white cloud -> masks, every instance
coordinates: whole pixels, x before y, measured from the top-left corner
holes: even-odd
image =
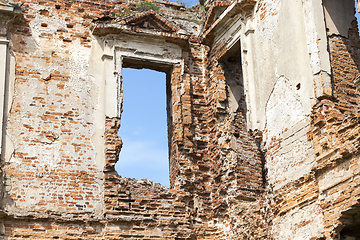
[[[168,171],[169,167],[167,149],[160,148],[157,143],[153,141],[146,141],[142,140],[136,141],[128,139],[123,139],[124,144],[120,154],[119,160],[116,166],[116,169],[121,176],[126,177],[131,177],[139,179],[146,178],[155,182],[159,182],[164,185],[168,185],[169,180],[169,175]]]

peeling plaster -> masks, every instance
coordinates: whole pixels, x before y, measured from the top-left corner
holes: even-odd
[[[272,230],[271,230],[274,238],[280,240],[308,240],[322,237],[322,235],[324,230],[323,226],[324,222],[323,223],[322,209],[318,203],[313,203],[305,207],[299,207],[292,210],[288,212],[283,216],[276,218],[273,223]]]
[[[294,87],[290,84],[289,80],[282,76],[277,81],[266,105],[266,139],[270,139],[274,137],[279,137],[281,133],[291,128],[299,122],[304,120],[306,118],[302,104],[299,99],[299,97],[294,91]]]
[[[263,38],[265,38],[271,41],[273,37],[278,24],[279,13],[280,11],[282,1],[280,0],[261,0],[257,7],[259,12],[259,14],[257,14],[258,30]]]

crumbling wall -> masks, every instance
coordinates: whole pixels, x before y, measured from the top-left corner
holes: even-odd
[[[71,239],[76,237],[103,238],[125,238],[190,239],[194,238],[213,239],[212,229],[216,226],[203,227],[205,222],[211,222],[211,203],[207,198],[212,193],[208,183],[210,163],[203,158],[207,153],[207,123],[206,80],[204,76],[207,47],[195,42],[187,46],[175,37],[174,43],[181,46],[180,57],[170,64],[169,78],[170,130],[170,161],[172,190],[157,184],[120,178],[114,170],[123,143],[117,134],[121,122],[121,85],[116,85],[121,76],[122,59],[116,55],[120,48],[130,49],[130,55],[133,47],[147,45],[141,39],[128,37],[129,44],[124,40],[112,53],[103,37],[91,35],[93,20],[106,14],[122,3],[118,2],[101,3],[93,2],[85,4],[81,2],[25,2],[22,18],[12,25],[12,51],[16,57],[15,90],[7,133],[14,143],[14,153],[5,166],[5,197],[2,202],[5,214],[3,235],[15,238],[33,238],[54,237]],[[163,44],[166,57],[179,56],[171,50],[165,50],[168,43]],[[163,70],[165,62],[154,67]],[[144,58],[146,62],[150,54],[145,52]],[[23,221],[13,220],[21,217]]]
[[[8,124],[7,135],[11,138],[14,148],[6,150],[15,153],[7,160],[4,167],[5,193],[2,203],[5,218],[2,222],[2,235],[14,238],[22,238],[29,237],[33,239],[56,237],[64,239],[87,237],[95,239],[104,238],[127,238],[192,239],[196,221],[192,217],[194,205],[190,179],[180,179],[187,168],[193,168],[193,164],[180,169],[182,174],[176,173],[172,185],[180,185],[177,190],[171,190],[157,184],[124,179],[117,175],[114,169],[122,143],[117,134],[120,123],[118,97],[109,102],[104,93],[110,89],[111,80],[104,70],[108,68],[110,55],[103,55],[103,40],[93,35],[89,27],[94,19],[107,15],[112,15],[110,11],[123,4],[114,0],[109,3],[73,1],[24,1],[22,18],[11,25],[11,50],[16,59],[15,90]],[[192,79],[203,81],[199,76],[203,72],[190,61],[203,61],[201,45],[192,55],[199,54],[197,58],[189,57],[184,76],[184,65],[177,65],[172,68],[172,92],[178,87],[180,99],[177,103],[181,108],[181,115],[175,118],[179,125],[174,124],[172,140],[180,150],[179,154],[192,154],[192,132],[196,127],[192,126],[189,71],[193,71]],[[114,116],[109,114],[109,107],[106,103],[115,105]],[[170,96],[176,103],[175,94]],[[175,104],[172,108],[176,114]],[[188,156],[184,160],[189,161]]]
[[[262,214],[260,210],[263,204],[260,197],[264,190],[263,167],[263,157],[260,147],[261,137],[255,134],[248,132],[246,118],[247,105],[243,77],[243,67],[240,52],[241,47],[238,41],[231,47],[226,46],[234,40],[225,39],[215,40],[216,44],[213,45],[209,55],[209,60],[207,68],[208,80],[207,88],[209,96],[208,101],[211,111],[208,117],[208,124],[210,140],[209,145],[210,152],[209,157],[212,161],[212,179],[210,183],[213,190],[211,195],[213,215],[218,228],[216,239],[233,239],[251,237],[267,237],[266,220],[261,218]],[[262,227],[261,231],[255,230]],[[239,28],[236,25],[230,27]]]
[[[6,130],[3,134],[0,233],[3,238],[119,239],[336,239],[357,234],[358,212],[358,139],[358,90],[354,83],[359,74],[359,43],[358,30],[352,14],[354,1],[317,0],[293,1],[283,0],[207,1],[207,14],[201,19],[202,6],[185,10],[181,4],[158,1],[152,3],[160,8],[140,11],[136,4],[117,1],[20,1],[23,13],[8,23],[8,30],[2,25],[0,37],[10,39],[8,79],[8,94],[4,104]],[[149,181],[123,178],[114,170],[123,144],[117,132],[121,125],[122,99],[122,67],[147,68],[167,72],[167,94],[170,188]]]
[[[283,106],[274,112],[281,116],[284,111],[292,110],[291,117],[286,119],[277,121],[285,122],[285,126],[290,122],[291,129],[289,135],[287,127],[281,131],[282,140],[274,138],[272,142],[266,141],[268,174],[268,181],[274,184],[272,211],[274,216],[272,223],[272,236],[277,239],[340,239],[340,231],[345,226],[351,226],[355,223],[356,195],[351,195],[356,188],[356,183],[351,179],[357,179],[357,172],[351,170],[356,158],[352,153],[357,151],[354,143],[357,126],[356,120],[358,94],[352,81],[358,72],[358,34],[353,15],[354,1],[337,2],[335,8],[332,1],[323,1],[321,7],[326,20],[328,47],[328,51],[321,47],[322,36],[323,30],[319,31],[319,23],[316,19],[316,1],[303,2],[304,19],[310,64],[312,71],[316,104],[312,105],[311,114],[301,99],[296,93],[304,87],[304,81],[293,87],[287,79],[279,79],[267,104],[276,108],[275,99],[279,100],[279,104],[293,104],[291,108]],[[279,118],[267,106],[267,125],[272,117]],[[299,126],[293,118],[302,115],[305,122]],[[271,127],[267,127],[266,135],[271,135]],[[345,31],[349,36],[342,36],[336,35]],[[316,36],[320,39],[315,43],[312,39]],[[278,91],[293,91],[286,94]],[[282,126],[278,124],[271,124],[277,127]],[[326,53],[330,56],[326,61]],[[292,175],[286,175],[289,170]],[[305,106],[301,112],[301,105]],[[278,164],[275,168],[271,164]],[[285,151],[290,146],[289,152]],[[327,67],[327,61],[331,69]],[[332,82],[327,81],[331,77]],[[294,96],[293,100],[288,98]]]
[[[271,199],[264,207],[268,209],[271,222],[269,234],[273,239],[315,239],[321,237],[324,230],[322,212],[318,195],[318,187],[316,183],[316,178],[312,173],[312,167],[316,164],[314,154],[313,143],[307,138],[310,130],[310,117],[312,106],[316,101],[316,97],[320,97],[329,94],[330,74],[330,67],[326,45],[326,38],[324,22],[320,16],[324,16],[321,1],[260,1],[255,10],[255,21],[251,24],[255,32],[248,34],[247,38],[251,38],[252,46],[243,56],[251,61],[247,68],[254,80],[256,92],[261,93],[249,101],[257,112],[254,119],[250,113],[251,128],[257,128],[263,132],[263,148],[265,157],[266,177],[268,188],[267,196]],[[269,59],[277,59],[270,62]]]
[[[5,174],[5,189],[8,194],[3,199],[3,205],[6,211],[16,212],[21,215],[42,215],[47,216],[53,214],[76,216],[80,214],[84,217],[97,216],[101,214],[103,194],[102,174],[93,158],[97,154],[92,138],[95,132],[94,125],[94,111],[96,107],[96,97],[93,93],[96,87],[89,73],[89,60],[91,53],[91,40],[90,31],[87,27],[91,21],[85,18],[75,17],[76,14],[86,16],[83,7],[92,8],[99,3],[85,6],[74,3],[36,2],[32,1],[23,5],[24,13],[20,20],[11,25],[11,49],[16,61],[16,67],[14,87],[15,92],[8,121],[7,135],[11,138],[13,148],[6,151],[14,151],[10,159],[6,159],[4,170]],[[92,12],[93,17],[99,16],[100,12]]]
[[[333,98],[329,99],[324,99],[314,106],[312,114],[312,130],[309,137],[313,140],[317,165],[312,169],[318,177],[319,189],[319,196],[324,217],[325,235],[327,239],[340,239],[340,232],[344,227],[356,224],[354,216],[357,212],[358,196],[357,197],[358,181],[358,142],[358,102],[359,92],[354,84],[354,80],[359,72],[359,37],[357,23],[354,19],[350,25],[346,25],[348,30],[347,35],[339,35],[329,32],[329,46],[333,78]],[[327,24],[329,20],[327,17]],[[336,21],[335,24],[339,26]]]

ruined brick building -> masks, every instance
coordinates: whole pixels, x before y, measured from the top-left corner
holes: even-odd
[[[1,158],[0,239],[170,239],[174,240],[237,239],[268,239],[351,240],[360,239],[360,142],[359,85],[360,44],[353,0],[240,0],[228,1],[208,0],[187,10],[180,3],[157,0],[145,4],[136,0],[0,0],[0,94]],[[122,71],[123,67],[152,69],[166,73],[170,182],[170,188],[149,181],[121,178],[114,169],[123,143],[117,133],[120,126],[123,100]]]

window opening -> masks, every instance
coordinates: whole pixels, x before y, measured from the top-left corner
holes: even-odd
[[[240,46],[240,41],[237,41],[227,52],[219,61],[223,69],[226,80],[227,87],[228,103],[231,113],[232,114],[237,112],[241,112],[241,113],[245,119],[247,110],[245,96],[243,81],[243,77],[242,68]]]
[[[165,186],[169,186],[168,140],[167,133],[166,93],[166,74],[164,73],[146,69],[138,70],[139,69],[124,68],[122,72],[123,78],[123,92],[124,96],[123,103],[123,111],[121,117],[121,126],[118,135],[122,138],[123,144],[118,163],[116,165],[117,172],[123,177],[129,177],[139,179],[145,179],[160,183]]]

